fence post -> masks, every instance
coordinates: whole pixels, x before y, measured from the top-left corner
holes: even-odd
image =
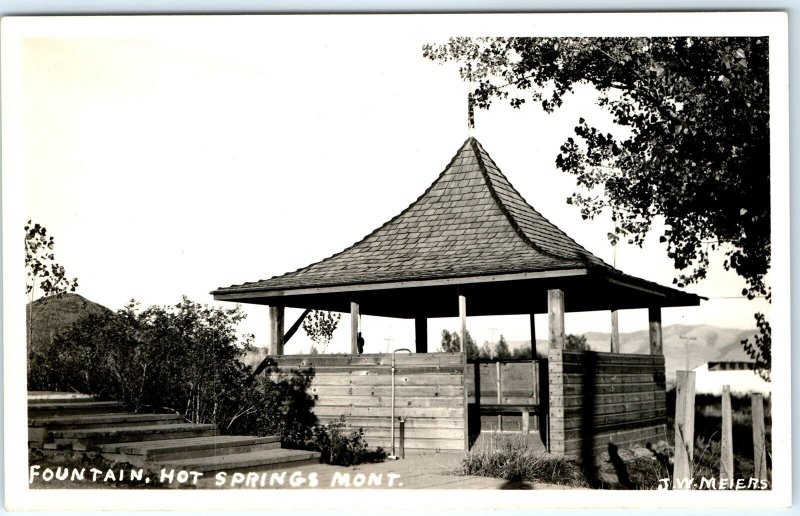
[[[721,411],[722,423],[721,446],[720,471],[720,485],[730,487],[734,477],[734,465],[732,445],[732,415],[730,389],[730,385],[724,385],[722,392]]]
[[[752,427],[753,435],[754,457],[754,476],[759,480],[767,480],[764,417],[763,398],[762,393],[753,393],[751,397]]]
[[[695,399],[695,373],[691,371],[677,371],[676,380],[675,450],[674,459],[673,489],[692,489],[692,478],[694,431]]]

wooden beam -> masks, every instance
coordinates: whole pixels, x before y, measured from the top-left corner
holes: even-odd
[[[611,353],[620,353],[619,329],[618,312],[617,310],[611,310]]]
[[[299,329],[303,321],[308,315],[312,310],[310,309],[306,309],[293,324],[289,329],[284,335],[283,341],[285,345]]]
[[[548,315],[549,337],[549,345],[550,349],[564,349],[566,341],[564,318],[565,309],[564,308],[564,291],[557,289],[548,290]]]
[[[269,306],[270,331],[269,354],[272,355],[284,355],[284,306]]]
[[[661,318],[661,307],[651,307],[648,309],[649,319],[649,332],[650,354],[653,355],[663,355],[662,329]]]
[[[537,352],[536,345],[537,347],[536,338],[535,319],[535,315],[532,311],[530,314],[530,325],[531,347],[531,352],[532,360],[537,360]]]
[[[461,352],[465,352],[466,348],[467,331],[466,318],[466,299],[464,295],[459,295],[459,328],[460,338]]]
[[[427,319],[424,315],[418,315],[415,319],[415,333],[416,353],[427,353],[428,351]]]
[[[695,402],[695,371],[676,371],[676,399],[674,464],[673,489],[691,489],[693,462],[694,430]]]
[[[358,347],[359,325],[359,304],[351,301],[350,305],[351,309],[351,354],[355,355],[358,354]]]

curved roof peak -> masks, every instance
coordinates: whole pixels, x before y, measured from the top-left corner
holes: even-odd
[[[270,279],[218,289],[213,294],[259,291],[285,290],[296,288],[446,278],[526,272],[594,268],[613,269],[576,242],[529,205],[508,181],[477,139],[470,137],[463,144],[447,166],[420,197],[399,214],[351,246],[336,254],[300,269]]]

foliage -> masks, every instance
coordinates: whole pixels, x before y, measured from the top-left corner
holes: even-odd
[[[315,343],[324,345],[323,347],[329,343],[337,327],[341,317],[340,313],[317,310],[312,310],[304,319],[302,325],[303,329],[306,333]]]
[[[73,292],[77,289],[78,283],[76,278],[68,279],[64,268],[55,261],[54,251],[54,238],[48,235],[45,227],[29,220],[25,226],[25,258],[26,280],[26,293],[29,297],[29,304],[35,299],[37,284],[43,297],[55,296],[59,297],[69,292]],[[28,347],[30,350],[33,331],[33,305],[28,311]]]
[[[301,443],[308,439],[316,420],[311,411],[313,400],[306,392],[313,376],[313,370],[283,375],[269,369],[253,384],[247,383],[251,368],[242,362],[243,355],[251,348],[252,335],[240,340],[235,331],[238,323],[245,317],[238,307],[227,309],[207,307],[184,298],[175,306],[153,306],[140,311],[134,301],[120,311],[90,314],[57,336],[53,346],[32,358],[28,387],[32,390],[58,390],[83,392],[128,403],[137,411],[170,410],[183,414],[190,422],[217,424],[223,432],[256,435],[281,435],[284,443]]]
[[[477,85],[471,97],[478,107],[487,108],[498,98],[517,108],[530,99],[549,113],[560,107],[576,85],[587,84],[597,89],[600,105],[610,113],[619,130],[606,134],[582,117],[577,122],[574,135],[563,144],[555,163],[562,170],[575,175],[582,192],[576,192],[566,201],[579,207],[585,219],[609,209],[616,228],[608,236],[613,244],[622,238],[641,246],[657,215],[664,218],[666,228],[660,238],[679,272],[673,283],[682,286],[706,278],[711,251],[724,251],[723,266],[736,272],[747,283],[742,295],[772,297],[765,280],[771,260],[770,229],[768,37],[674,37],[660,38],[451,38],[447,44],[423,46],[424,56],[437,62],[458,61],[462,78]],[[770,368],[770,332],[750,344],[766,369]]]
[[[539,482],[576,487],[586,487],[586,482],[574,461],[546,453],[532,445],[524,434],[489,434],[486,439],[490,441],[487,445],[473,448],[463,460],[455,474],[481,476],[499,478],[512,482]]]
[[[742,340],[741,343],[744,349],[755,362],[755,371],[766,381],[771,381],[771,327],[764,314],[759,312],[754,315],[759,333],[752,340],[748,339]]]
[[[451,333],[447,330],[442,330],[442,337],[441,348],[442,352],[461,352],[461,342],[460,335],[455,331]],[[469,331],[466,332],[467,350],[467,359],[470,360],[475,359],[479,357],[479,351],[476,342],[469,332]]]
[[[495,354],[498,359],[504,359],[511,358],[511,353],[504,335],[501,334],[498,342],[495,349]]]
[[[343,415],[327,425],[319,425],[314,429],[313,438],[313,445],[321,454],[321,461],[326,464],[348,466],[364,462],[369,455],[367,444],[364,438],[364,429],[360,428],[346,434],[346,423]]]
[[[583,335],[578,335],[568,334],[566,338],[565,349],[575,351],[588,351],[587,338]]]

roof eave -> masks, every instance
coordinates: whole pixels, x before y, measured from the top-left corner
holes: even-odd
[[[244,288],[235,290],[219,289],[211,292],[215,300],[224,301],[232,301],[262,297],[271,298],[290,296],[325,294],[377,290],[430,287],[450,285],[466,285],[478,283],[484,283],[570,277],[587,275],[589,271],[585,268],[572,268],[537,271],[467,276],[446,278],[403,280],[357,284],[326,285],[283,289],[272,289],[261,287]]]

